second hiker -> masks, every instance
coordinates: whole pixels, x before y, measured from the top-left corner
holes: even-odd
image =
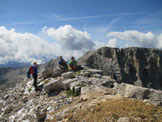
[[[68,71],[68,67],[67,63],[63,58],[61,55],[59,58],[58,64],[59,62],[59,67],[64,70],[64,72]]]
[[[71,59],[69,63],[69,67],[74,71],[78,70],[77,69],[77,62],[74,57],[71,57]]]

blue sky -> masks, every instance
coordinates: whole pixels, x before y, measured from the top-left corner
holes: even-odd
[[[139,30],[144,32],[151,31],[157,33],[161,33],[162,21],[162,0],[1,0],[0,9],[0,25],[5,26],[9,29],[11,28],[15,28],[17,32],[26,32],[37,33],[43,26],[52,27],[56,28],[62,25],[70,24],[75,28],[82,30],[88,30],[88,28],[101,28],[111,26],[110,30],[107,31],[112,31],[135,30]]]
[[[47,40],[49,42],[53,42],[57,41],[56,36],[53,38],[44,37],[44,33],[42,36],[42,28],[46,26],[46,32],[50,28],[57,29],[62,26],[69,25],[73,28],[79,31],[83,32],[87,31],[90,36],[90,40],[92,41],[96,40],[100,42],[107,43],[107,41],[113,37],[113,39],[117,39],[119,47],[124,47],[125,44],[131,45],[135,44],[140,46],[145,44],[148,38],[150,39],[150,35],[155,37],[152,39],[158,38],[158,42],[162,38],[158,36],[162,33],[162,0],[0,0],[0,26],[6,27],[6,30],[14,29],[16,33],[20,33],[22,34],[26,32],[37,36]],[[139,34],[143,40],[141,41],[135,40]],[[124,38],[129,33],[130,35],[133,34],[128,40]],[[150,41],[145,45],[151,45]],[[110,32],[122,32],[120,33],[112,33]],[[126,31],[134,31],[132,32],[125,32]],[[157,45],[153,47],[158,47]]]

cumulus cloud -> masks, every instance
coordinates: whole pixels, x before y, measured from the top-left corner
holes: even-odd
[[[49,28],[45,27],[42,29],[43,33],[47,34],[48,36],[57,41],[65,47],[66,47],[71,50],[88,50],[93,49],[94,45],[94,44],[91,40],[91,38],[88,32],[85,31],[85,32],[80,31],[75,29],[70,25],[64,25],[66,26],[61,26],[57,29],[53,28]]]
[[[40,58],[46,59],[44,58],[48,58],[49,50],[47,50],[50,45],[45,40],[41,39],[38,37],[30,33],[16,33],[14,29],[8,30],[4,27],[0,27],[0,63],[2,63],[13,60],[14,61],[26,62],[31,61],[37,59],[38,61],[42,59]]]
[[[115,48],[119,47],[118,46],[118,44],[116,39],[110,39],[110,40],[106,42],[98,41],[97,40],[95,41],[94,42],[95,45],[94,48],[97,49],[101,47],[106,47],[104,46]]]
[[[94,44],[91,40],[90,35],[86,32],[82,32],[71,27],[72,26],[66,25],[68,26],[61,26],[61,27],[57,29],[52,28],[46,29],[48,28],[43,28],[43,32],[47,34],[54,39],[58,41],[54,42],[50,42],[35,35],[30,33],[18,33],[13,29],[8,30],[8,29],[3,26],[0,26],[0,63],[4,63],[8,61],[30,62],[31,62],[35,60],[39,62],[41,62],[62,55],[66,59],[67,59],[72,56],[74,56],[77,58],[79,57],[88,50],[93,49],[94,45]]]
[[[142,47],[153,48],[155,48],[162,49],[162,34],[160,35],[156,35],[151,32],[144,33],[136,31],[137,30],[133,30],[133,31],[115,32],[111,32],[106,35],[109,37],[113,37],[117,39],[119,39],[123,41],[125,41],[136,42],[137,44],[138,45]]]
[[[115,39],[110,39],[108,43],[108,47],[110,47],[114,48],[118,47],[117,40]]]

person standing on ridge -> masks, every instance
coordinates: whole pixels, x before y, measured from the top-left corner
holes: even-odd
[[[60,68],[64,70],[65,72],[68,71],[68,67],[67,62],[62,58],[64,57],[60,56],[59,59],[58,63]]]
[[[38,91],[37,82],[37,75],[38,77],[37,73],[38,75],[37,68],[37,62],[34,62],[32,66],[31,65],[28,71],[28,75],[27,73],[28,78],[30,78],[30,74],[32,74],[34,80],[33,83],[34,88],[35,86],[35,91]]]
[[[71,59],[69,63],[69,67],[74,71],[78,70],[77,69],[77,62],[74,57],[71,57]]]

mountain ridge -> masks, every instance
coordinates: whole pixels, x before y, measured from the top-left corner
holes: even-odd
[[[162,90],[158,90],[148,87],[147,89],[140,84],[131,84],[131,82],[126,83],[124,82],[120,82],[117,76],[111,75],[105,75],[106,71],[109,71],[106,66],[112,65],[118,69],[120,65],[118,64],[117,53],[118,49],[106,48],[101,48],[97,50],[92,52],[90,52],[82,57],[81,63],[90,65],[84,65],[84,69],[79,71],[75,72],[70,71],[66,72],[59,68],[58,59],[52,59],[47,63],[43,65],[39,65],[38,83],[37,81],[39,91],[36,92],[33,86],[33,79],[28,79],[26,78],[16,84],[15,88],[7,88],[2,92],[0,94],[0,121],[7,122],[61,122],[59,121],[66,122],[113,122],[151,122],[155,121],[157,122],[161,122],[162,118]],[[130,65],[123,65],[126,66],[132,66],[131,59],[132,53],[129,49],[130,52],[123,55],[128,54],[126,57],[126,64],[129,63]],[[116,73],[116,70],[111,74]],[[10,73],[13,75],[15,72]],[[150,53],[146,54],[149,55]]]
[[[104,71],[104,75],[109,75],[113,77],[120,82],[124,82],[136,85],[158,89],[162,89],[162,81],[161,83],[162,75],[161,77],[162,71],[162,52],[161,50],[157,50],[150,48],[139,48],[135,47],[119,49],[120,48],[115,48],[103,47],[96,50],[88,52],[78,59],[78,63],[80,64],[91,68],[100,69]]]

